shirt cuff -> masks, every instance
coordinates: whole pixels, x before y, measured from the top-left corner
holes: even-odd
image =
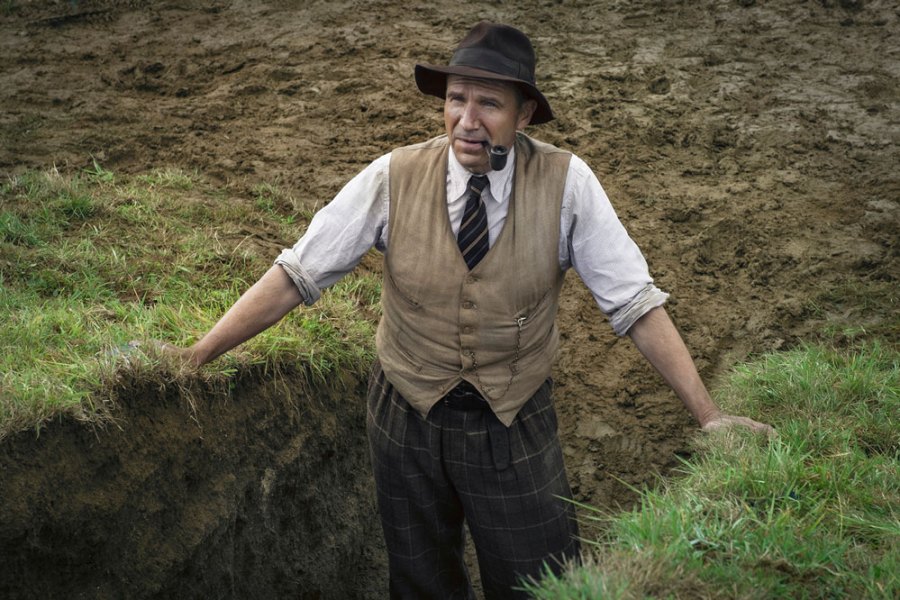
[[[610,316],[610,323],[618,336],[625,336],[634,323],[652,309],[663,305],[670,295],[662,291],[652,284],[647,284],[633,299]]]
[[[311,305],[317,301],[321,295],[321,291],[307,271],[298,261],[292,249],[284,249],[274,262],[274,264],[281,266],[296,286],[302,296],[304,304]]]

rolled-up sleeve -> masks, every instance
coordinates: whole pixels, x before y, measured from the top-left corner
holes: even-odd
[[[316,213],[305,233],[293,247],[284,249],[274,262],[280,265],[295,284],[302,295],[304,303],[311,304],[318,300],[322,290],[332,285],[355,268],[367,251],[374,247],[384,250],[387,237],[389,190],[389,175],[390,153],[374,161],[349,182],[330,203]]]
[[[602,186],[588,166],[578,157],[572,156],[564,192],[561,225],[560,255],[562,268],[573,267],[590,291],[601,310],[609,317],[610,323],[617,335],[625,335],[635,321],[652,309],[665,303],[668,295],[655,286],[644,257],[619,220]]]

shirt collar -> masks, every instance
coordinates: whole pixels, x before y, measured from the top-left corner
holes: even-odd
[[[491,170],[487,174],[489,182],[488,194],[482,195],[500,203],[504,202],[510,195],[515,162],[515,150],[512,146],[509,153],[507,163],[504,169],[500,171]],[[448,204],[459,198],[467,191],[468,181],[472,174],[459,163],[451,147],[449,151],[448,167],[447,198]]]

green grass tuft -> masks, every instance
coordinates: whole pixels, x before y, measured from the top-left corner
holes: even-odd
[[[775,424],[780,434],[772,442],[738,430],[699,438],[697,455],[683,466],[683,476],[666,482],[662,490],[644,492],[639,508],[623,515],[612,515],[588,508],[588,518],[606,524],[604,537],[589,543],[593,548],[587,565],[572,569],[563,577],[550,576],[530,588],[536,598],[824,598],[841,597],[896,598],[900,593],[900,462],[898,436],[900,417],[900,354],[875,340],[842,351],[815,345],[765,356],[737,368],[718,394],[723,407]]]
[[[186,346],[205,333],[250,284],[269,267],[281,248],[292,245],[305,225],[302,211],[295,209],[292,198],[274,186],[263,186],[251,197],[233,197],[208,185],[197,175],[169,168],[133,177],[118,177],[97,164],[73,176],[61,176],[57,171],[24,173],[0,185],[0,316],[8,326],[0,329],[0,438],[23,429],[37,429],[48,420],[65,413],[86,420],[103,420],[109,411],[103,388],[114,381],[117,368],[136,368],[135,359],[151,364],[155,357],[136,354],[126,359],[115,350],[133,339],[159,339]],[[371,361],[380,284],[376,277],[364,273],[346,278],[313,307],[297,311],[275,327],[203,369],[202,377],[223,379],[252,364],[274,369],[303,363],[311,383],[347,373],[363,374]]]

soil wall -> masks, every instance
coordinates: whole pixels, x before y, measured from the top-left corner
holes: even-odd
[[[240,378],[230,392],[194,388],[190,403],[176,385],[145,381],[126,382],[121,391],[117,425],[98,431],[76,422],[51,423],[38,438],[30,431],[0,443],[0,598],[385,598],[386,576],[364,432],[364,389],[317,390],[314,398],[298,390],[290,374],[276,378],[253,374]]]

